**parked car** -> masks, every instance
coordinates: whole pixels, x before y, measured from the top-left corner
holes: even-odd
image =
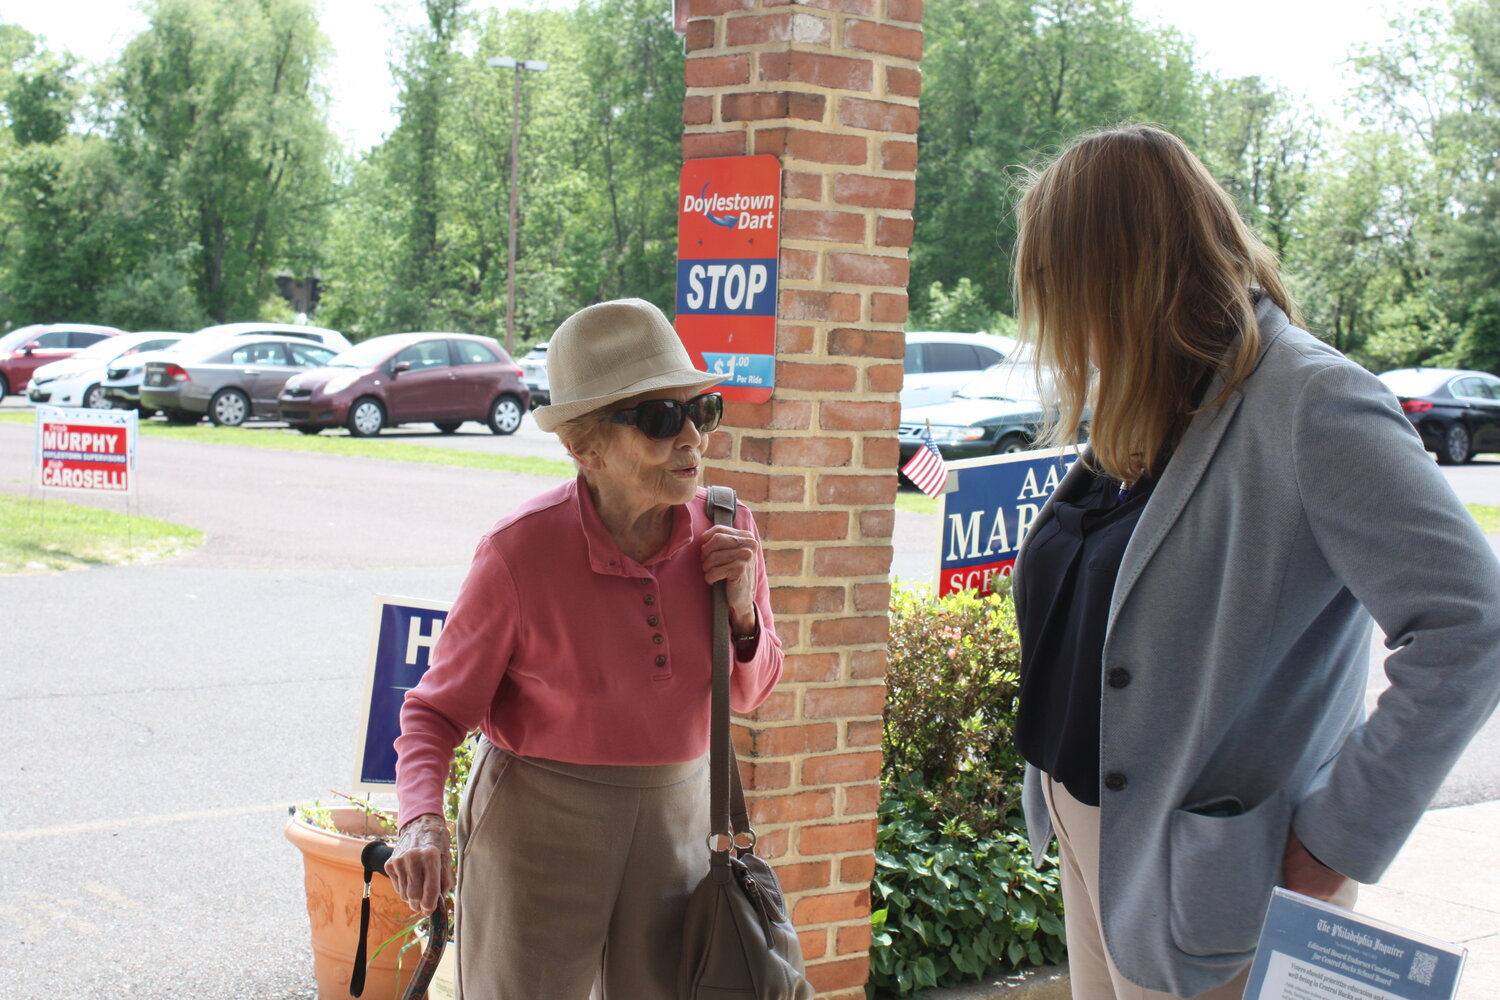
[[[43,365],[34,372],[25,394],[31,403],[65,407],[82,407],[96,409],[110,409],[114,405],[104,387],[111,367],[129,364],[130,359],[142,353],[169,347],[183,338],[184,334],[164,332],[127,333],[106,338],[68,358]]]
[[[534,346],[521,360],[522,378],[530,394],[530,408],[541,406],[550,405],[550,385],[546,363],[548,342],[544,341]]]
[[[253,336],[282,336],[308,341],[330,348],[336,353],[347,349],[352,345],[344,335],[331,329],[295,324],[248,322],[236,322],[205,327],[189,335],[192,340],[215,338]]]
[[[905,463],[922,444],[925,430],[930,424],[933,441],[947,460],[1013,453],[1031,449],[1048,410],[1041,401],[1036,366],[1023,362],[1005,362],[992,367],[965,385],[946,402],[902,409],[899,431],[901,463]]]
[[[140,389],[144,376],[145,362],[152,360],[160,360],[178,345],[189,342],[189,335],[178,333],[140,334],[165,340],[170,337],[175,339],[158,347],[144,348],[126,353],[110,361],[105,370],[100,390],[113,409],[137,409],[142,419],[150,418],[156,411],[143,408],[139,404]]]
[[[87,324],[55,323],[24,326],[0,338],[0,398],[13,393],[23,393],[35,370],[46,364],[67,358],[103,339],[119,335],[125,331],[112,327]]]
[[[225,339],[212,338],[179,344],[171,353],[145,363],[139,404],[143,409],[162,410],[172,423],[195,424],[206,414],[217,426],[237,426],[253,417],[277,419],[277,396],[288,379],[307,368],[324,365],[335,356],[335,351],[304,339],[285,336],[236,336]]]
[[[947,399],[984,370],[1005,359],[1012,358],[1018,343],[1011,338],[982,333],[913,331],[907,333],[904,363],[904,379],[900,399],[902,409],[937,403]]]
[[[366,437],[378,434],[385,427],[409,423],[433,422],[445,434],[455,433],[464,421],[484,421],[496,435],[515,433],[529,404],[529,392],[521,377],[521,370],[494,339],[468,334],[423,332],[385,335],[364,341],[330,361],[327,366],[289,379],[278,400],[281,418],[300,431],[315,434],[322,429],[344,425],[353,436]]]
[[[1389,371],[1378,376],[1397,397],[1402,409],[1421,436],[1425,448],[1436,453],[1440,464],[1468,463],[1477,452],[1500,452],[1500,377],[1479,371],[1435,368],[1408,368]]]

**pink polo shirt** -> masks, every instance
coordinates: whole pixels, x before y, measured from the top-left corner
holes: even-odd
[[[424,813],[442,813],[443,788],[455,746],[476,727],[496,745],[520,755],[582,764],[655,765],[692,760],[707,753],[711,689],[712,592],[704,580],[698,537],[711,525],[701,487],[692,503],[676,507],[670,538],[661,551],[641,565],[623,554],[601,521],[580,478],[532,498],[484,535],[421,682],[405,696],[398,740],[397,788],[401,823]],[[755,599],[761,634],[753,658],[733,662],[730,701],[735,712],[751,711],[769,696],[781,674],[783,655],[775,630],[763,560]],[[740,505],[734,526],[755,531],[752,515]]]

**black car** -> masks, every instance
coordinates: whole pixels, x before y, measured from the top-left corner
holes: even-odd
[[[1017,452],[1032,449],[1040,426],[1049,414],[1044,410],[1035,366],[1022,362],[1002,362],[988,369],[946,401],[932,405],[903,408],[900,421],[899,438],[902,464],[921,446],[926,429],[930,426],[932,439],[946,460],[951,460]]]
[[[1425,449],[1435,452],[1440,464],[1463,464],[1479,452],[1500,452],[1500,377],[1479,371],[1435,368],[1408,368],[1385,372],[1378,377],[1398,398],[1400,405],[1421,436]]]

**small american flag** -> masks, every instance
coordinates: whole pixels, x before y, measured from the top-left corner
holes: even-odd
[[[921,445],[909,461],[902,467],[901,472],[923,492],[929,496],[936,496],[942,492],[947,478],[947,469],[941,453],[931,438],[930,425],[924,431]]]

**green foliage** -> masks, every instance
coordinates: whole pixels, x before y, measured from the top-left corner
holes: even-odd
[[[922,988],[951,985],[989,973],[1060,960],[1064,953],[1060,891],[1055,866],[1039,873],[1032,866],[1018,805],[1025,764],[1013,747],[1014,716],[1019,690],[1019,647],[1013,609],[1007,592],[980,598],[968,592],[929,602],[923,589],[897,588],[892,598],[880,822],[877,832],[871,987],[904,996]]]
[[[911,315],[906,328],[914,330],[969,331],[995,333],[1012,337],[1017,331],[1017,324],[1013,318],[990,307],[985,300],[981,289],[966,277],[961,277],[952,292],[946,291],[941,281],[934,281],[927,291],[925,312]]]

